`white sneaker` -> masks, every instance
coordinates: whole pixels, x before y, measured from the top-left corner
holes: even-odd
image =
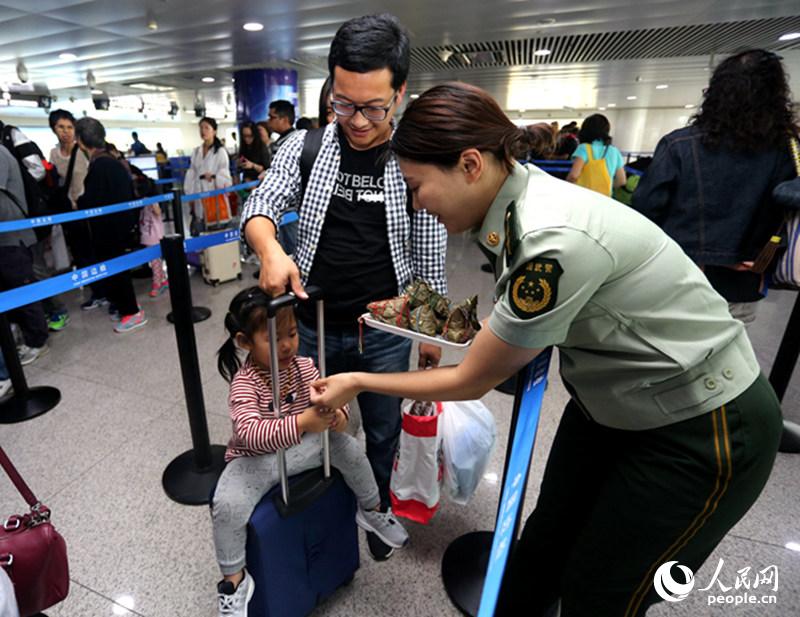
[[[372,532],[382,541],[389,546],[395,548],[402,548],[408,543],[409,539],[408,534],[404,528],[399,522],[390,509],[385,513],[377,511],[366,511],[359,507],[356,516],[356,522],[358,526],[367,531]]]
[[[12,389],[12,383],[10,379],[0,380],[0,399],[6,396]]]
[[[247,606],[253,595],[255,586],[252,578],[245,568],[243,578],[236,589],[230,581],[224,580],[219,582],[217,587],[218,597],[218,613],[219,617],[247,617]]]
[[[23,344],[17,347],[17,350],[21,365],[25,366],[30,364],[49,351],[49,346],[45,344],[37,348],[28,346]]]

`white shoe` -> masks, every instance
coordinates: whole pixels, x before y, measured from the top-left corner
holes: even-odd
[[[20,364],[23,366],[29,365],[48,352],[49,348],[47,344],[43,344],[42,346],[37,348],[28,346],[23,344],[17,347],[18,355],[20,360]]]
[[[12,391],[12,383],[10,379],[0,380],[0,399],[4,398],[8,393]]]
[[[221,581],[217,586],[218,600],[218,613],[219,617],[247,617],[248,613],[247,606],[253,595],[255,586],[252,578],[245,568],[244,575],[237,588],[233,589],[233,583],[226,580]]]
[[[408,533],[396,518],[390,509],[385,513],[377,511],[365,511],[360,506],[355,516],[357,525],[368,532],[373,532],[383,542],[387,545],[393,548],[402,548],[408,543],[409,539]]]

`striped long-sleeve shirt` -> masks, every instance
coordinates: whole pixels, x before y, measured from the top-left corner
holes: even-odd
[[[311,406],[309,383],[319,378],[319,373],[311,358],[295,357],[287,369],[280,370],[279,377],[283,389],[287,383],[291,385],[280,404],[281,419],[275,418],[273,410],[273,393],[270,372],[260,367],[249,356],[231,382],[229,397],[229,407],[232,423],[233,435],[229,441],[225,457],[226,462],[241,456],[254,456],[277,451],[300,443],[302,436],[297,426],[298,415]]]

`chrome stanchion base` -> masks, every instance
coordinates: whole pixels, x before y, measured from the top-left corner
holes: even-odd
[[[162,477],[162,486],[169,497],[180,504],[189,505],[203,505],[209,503],[212,491],[225,465],[224,458],[226,447],[219,445],[211,445],[211,462],[209,466],[203,469],[197,469],[194,450],[187,451],[175,458],[166,468]]]
[[[191,310],[192,323],[198,323],[206,320],[212,315],[211,310],[205,307],[197,307],[193,306]],[[167,320],[171,323],[174,323],[174,317],[171,311],[167,316]]]
[[[800,425],[784,420],[783,425],[783,430],[779,447],[779,452],[796,454],[800,453]]]
[[[37,417],[51,410],[60,402],[61,396],[60,391],[53,387],[43,386],[29,388],[24,394],[16,393],[0,403],[0,424],[9,424],[21,422]]]
[[[470,532],[459,537],[449,544],[442,559],[442,578],[444,587],[451,601],[463,614],[475,617],[478,613],[483,587],[493,540],[493,532],[486,531]]]

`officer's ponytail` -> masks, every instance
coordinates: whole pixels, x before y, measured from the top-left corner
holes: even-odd
[[[409,104],[400,121],[391,142],[391,149],[397,156],[418,162],[435,164],[447,168],[455,166],[459,161],[462,152],[471,148],[494,155],[510,172],[516,159],[528,159],[528,152],[533,149],[550,150],[547,144],[552,142],[552,133],[547,125],[533,125],[532,130],[518,127],[511,122],[494,99],[482,89],[461,82],[452,82],[433,87]]]

